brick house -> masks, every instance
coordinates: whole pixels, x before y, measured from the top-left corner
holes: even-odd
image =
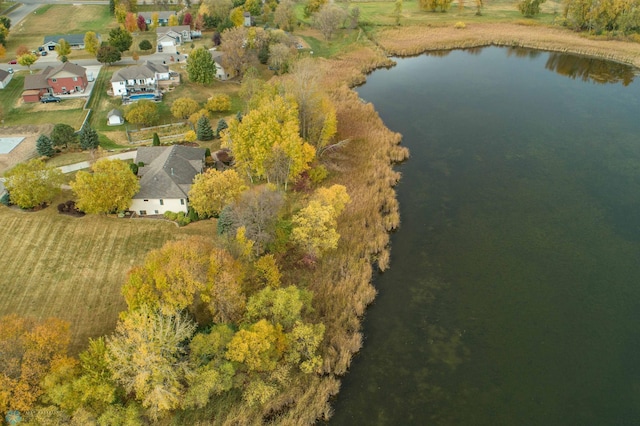
[[[54,95],[82,92],[86,89],[88,82],[86,74],[86,69],[82,67],[69,62],[65,62],[55,67],[48,66],[38,74],[25,76],[23,98],[24,102],[37,102],[45,94],[56,94]]]

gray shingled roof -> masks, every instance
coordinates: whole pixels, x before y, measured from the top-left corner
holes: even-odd
[[[137,150],[136,163],[143,162],[145,166],[139,168],[140,184],[140,191],[132,198],[137,199],[174,199],[187,198],[190,189],[195,176],[200,173],[204,162],[206,149],[175,145],[168,147],[142,147]]]
[[[78,76],[82,76],[86,75],[86,69],[83,67],[73,63],[67,61],[50,70],[46,75],[46,78],[50,78],[53,77],[60,72],[65,71],[73,74]]]
[[[123,115],[121,111],[117,109],[113,109],[107,114],[107,118],[109,118],[113,116],[116,116],[120,118],[123,118]]]
[[[168,73],[168,66],[145,61],[142,65],[136,65],[120,69],[112,75],[111,82],[151,78],[155,77],[155,73]]]
[[[4,70],[0,69],[0,81],[4,81],[6,78],[6,77],[10,75],[10,73]]]
[[[183,25],[179,26],[171,26],[157,27],[155,32],[159,35],[165,34],[169,32],[170,31],[174,31],[178,33],[182,33],[182,31],[186,31],[190,32],[191,30],[190,26],[188,25]]]
[[[211,55],[214,62],[221,66],[222,66],[222,57],[224,54],[223,52],[215,50],[216,49],[209,49],[209,51]]]
[[[74,45],[80,45],[84,44],[84,40],[85,34],[71,34],[59,35],[45,36],[43,44],[47,44],[49,42],[53,42],[57,44],[60,39],[65,39],[69,44]]]

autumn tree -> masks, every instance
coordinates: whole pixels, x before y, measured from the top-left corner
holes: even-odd
[[[318,152],[330,143],[337,131],[337,120],[335,107],[327,94],[322,89],[319,83],[319,76],[317,67],[312,59],[308,58],[295,63],[291,72],[291,76],[286,85],[286,89],[296,100],[298,107],[301,137],[314,146]]]
[[[171,110],[173,116],[179,119],[185,119],[187,118],[200,109],[198,102],[190,98],[182,97],[184,98],[179,98],[172,103]]]
[[[100,46],[99,40],[98,39],[96,33],[92,31],[86,32],[84,37],[85,51],[92,55],[96,55]]]
[[[338,29],[345,18],[345,11],[332,3],[327,3],[320,8],[313,16],[314,25],[323,35],[326,41],[331,39],[331,38]]]
[[[60,187],[64,181],[63,174],[59,169],[47,166],[43,160],[39,159],[33,159],[24,163],[20,163],[4,175],[6,179],[5,184],[10,196],[11,203],[25,209],[30,209],[45,203],[50,203],[61,191]]]
[[[136,23],[138,30],[142,32],[147,30],[147,25],[144,16],[140,15],[139,14],[136,20]]]
[[[184,14],[182,22],[182,25],[187,25],[191,27],[193,26],[193,20],[192,15],[188,12]]]
[[[221,172],[212,168],[203,173],[196,176],[193,184],[189,192],[190,205],[198,214],[202,218],[217,216],[225,205],[232,203],[237,197],[241,193],[247,188],[242,179],[235,170],[230,169]]]
[[[128,106],[125,111],[125,119],[131,123],[145,125],[153,125],[157,123],[159,119],[159,114],[157,104],[148,100],[140,100]]]
[[[213,77],[215,74],[215,65],[211,54],[207,49],[200,47],[191,52],[187,59],[187,72],[190,80],[197,83],[204,84],[209,84],[213,81]]]
[[[169,16],[168,22],[168,26],[178,26],[179,24],[177,15],[173,14]]]
[[[312,296],[310,292],[300,289],[294,285],[288,287],[275,289],[271,287],[266,287],[253,295],[248,299],[246,312],[244,318],[245,322],[252,323],[262,319],[266,319],[272,323],[281,325],[284,331],[290,331],[297,321],[301,321],[303,311],[311,311],[311,302]]]
[[[38,58],[35,54],[29,52],[17,57],[17,63],[22,66],[26,66],[29,70],[31,73],[31,69],[30,67],[35,63]]]
[[[532,17],[540,13],[540,5],[547,0],[521,0],[517,5],[519,11],[526,17]]]
[[[299,245],[307,254],[315,258],[319,258],[325,252],[336,248],[340,236],[337,232],[337,218],[343,210],[349,201],[349,197],[344,186],[340,185],[334,185],[329,188],[319,188],[308,204],[292,217],[293,228],[291,236],[292,241]]]
[[[221,41],[220,50],[225,53],[222,59],[224,68],[232,70],[235,75],[242,75],[249,67],[257,65],[257,53],[255,49],[248,45],[249,36],[248,31],[245,27],[235,27],[224,31],[221,35]]]
[[[268,63],[269,67],[273,69],[278,73],[282,72],[282,71],[286,72],[289,60],[292,58],[295,53],[295,50],[283,43],[277,43],[269,46],[269,56]]]
[[[291,0],[282,0],[278,5],[275,10],[274,17],[274,23],[280,28],[286,31],[293,31],[294,26],[296,22],[295,9],[295,3]]]
[[[56,51],[59,57],[63,57],[68,56],[71,52],[71,47],[69,43],[65,39],[62,39],[58,40],[58,43],[54,50]]]
[[[52,143],[54,147],[61,147],[68,148],[68,144],[73,144],[77,142],[77,138],[76,136],[75,129],[69,125],[62,123],[57,123],[54,127],[51,133],[51,137]]]
[[[311,17],[314,13],[318,12],[323,5],[327,4],[328,0],[307,0],[304,9],[304,16],[307,18]]]
[[[124,26],[126,30],[130,33],[134,32],[138,29],[138,25],[136,16],[133,12],[128,12],[125,19]]]
[[[438,10],[441,12],[447,12],[450,7],[452,0],[419,0],[419,5],[422,10],[429,10],[433,12]]]
[[[151,15],[151,29],[154,30],[159,26],[159,16],[158,12],[153,12]]]
[[[181,396],[184,391],[185,377],[190,368],[186,354],[185,342],[191,338],[197,326],[183,314],[166,315],[144,307],[139,310],[128,312],[124,320],[118,323],[115,333],[107,340],[107,362],[114,379],[136,398],[148,412],[151,419],[156,420],[180,406]]]
[[[41,381],[50,370],[53,360],[65,357],[68,345],[70,341],[69,324],[56,318],[52,318],[39,322],[21,317],[15,314],[0,317],[0,384],[0,412],[4,413],[11,409],[25,412],[33,408],[35,403],[42,393]]]
[[[284,197],[281,192],[264,185],[242,192],[237,201],[223,210],[218,221],[220,233],[226,233],[230,235],[236,235],[238,229],[243,228],[247,238],[254,242],[253,251],[259,255],[264,251],[267,245],[275,239],[276,225],[280,216],[280,212],[284,204]]]
[[[394,5],[393,15],[395,22],[396,25],[400,25],[400,21],[402,16],[403,6],[403,0],[395,0]],[[464,0],[459,0],[459,5],[464,2],[462,1]]]
[[[30,50],[27,46],[23,45],[21,45],[17,47],[16,52],[15,51],[16,56],[20,56],[30,52]]]
[[[108,45],[104,46],[100,46],[97,51],[96,56],[97,61],[105,64],[110,65],[121,60],[121,52],[113,46]]]
[[[138,192],[140,186],[137,178],[131,171],[127,163],[120,160],[110,160],[105,158],[99,160],[91,166],[92,174],[81,170],[76,174],[76,178],[70,185],[77,198],[77,207],[84,212],[92,214],[109,213],[127,210],[130,206],[132,197]]]
[[[36,142],[36,150],[40,156],[53,157],[55,154],[55,150],[52,143],[51,139],[47,136],[42,133],[38,138]]]
[[[109,31],[109,45],[117,49],[119,52],[123,52],[129,50],[133,41],[131,34],[124,28],[117,27]]]
[[[4,58],[6,55],[6,49],[4,45],[0,44],[0,58]]]
[[[252,180],[263,179],[284,186],[286,191],[287,184],[308,168],[315,155],[315,149],[300,137],[299,132],[298,110],[294,100],[286,100],[283,96],[270,94],[264,96],[259,106],[248,113],[240,122],[235,119],[230,122],[223,141],[224,145],[233,151],[237,169]]]
[[[97,132],[86,122],[85,123],[80,130],[79,135],[80,145],[83,150],[90,150],[95,149],[99,147],[99,137]]]
[[[231,99],[229,95],[225,94],[219,94],[213,96],[209,98],[205,106],[206,109],[211,112],[220,112],[229,111],[231,108]]]

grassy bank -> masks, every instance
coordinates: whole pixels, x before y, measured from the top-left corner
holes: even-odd
[[[174,224],[162,221],[121,219],[93,216],[75,218],[58,214],[55,205],[39,212],[31,213],[0,206],[0,245],[3,249],[0,264],[3,297],[0,301],[0,315],[13,313],[38,318],[57,317],[71,322],[73,353],[84,348],[89,337],[97,337],[111,332],[125,304],[119,291],[129,268],[141,262],[148,251],[162,246],[166,241],[181,238],[185,235],[201,232],[214,233],[206,228],[209,222],[199,223],[187,228],[177,228]],[[60,198],[59,202],[70,199],[70,195]]]

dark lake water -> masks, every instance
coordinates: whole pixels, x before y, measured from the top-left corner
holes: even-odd
[[[331,425],[640,425],[640,82],[634,82],[634,70],[621,65],[572,56],[501,48],[487,48],[399,60],[396,68],[375,71],[358,91],[362,98],[373,103],[388,127],[405,135],[403,143],[411,150],[411,159],[397,168],[404,174],[398,189],[402,218],[401,229],[393,235],[391,270],[375,279],[379,294],[364,323],[365,345],[342,384]]]

